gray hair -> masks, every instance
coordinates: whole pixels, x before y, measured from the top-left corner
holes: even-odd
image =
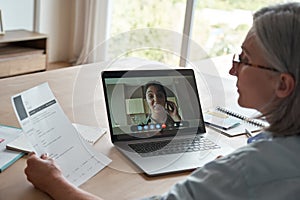
[[[288,73],[292,75],[295,81],[295,88],[292,94],[285,98],[276,101],[275,104],[265,116],[268,118],[270,125],[267,129],[273,133],[276,136],[295,135],[300,133],[300,88],[299,82],[300,74],[300,16],[300,3],[286,3],[284,4],[280,4],[263,8],[256,12],[253,17],[253,27],[258,40],[262,48],[266,53],[266,58],[272,67],[284,73]]]

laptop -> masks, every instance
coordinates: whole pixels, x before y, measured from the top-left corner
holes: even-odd
[[[152,176],[195,169],[213,160],[218,156],[230,153],[233,149],[210,139],[205,127],[194,72],[192,69],[163,69],[159,70],[145,70],[103,71],[101,75],[104,93],[111,140],[114,146],[147,175]],[[163,99],[164,104],[157,104],[151,107],[151,101],[158,101],[159,97]],[[160,88],[154,89],[160,84]],[[159,113],[156,109],[160,108]]]

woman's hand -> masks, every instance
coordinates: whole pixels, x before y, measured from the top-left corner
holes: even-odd
[[[50,158],[45,154],[40,157],[40,158],[33,153],[30,153],[27,162],[27,166],[25,169],[25,173],[29,181],[38,189],[45,192],[49,195],[54,199],[75,200],[73,199],[90,200],[101,200],[101,198],[96,196],[81,189],[73,185],[65,179],[59,167],[55,164],[54,160]]]
[[[28,158],[27,161],[27,166],[24,171],[27,177],[28,181],[30,181],[36,188],[48,193],[51,189],[51,185],[55,184],[58,180],[64,180],[62,173],[59,168],[55,163],[53,159],[49,158],[46,154],[43,154],[40,158],[34,153],[30,153]]]
[[[166,107],[169,115],[171,116],[174,121],[181,121],[181,118],[178,112],[178,109],[175,103],[171,101],[167,101],[166,103]]]

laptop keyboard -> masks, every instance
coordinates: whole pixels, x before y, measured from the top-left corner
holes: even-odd
[[[221,147],[210,140],[204,137],[200,136],[201,137],[196,137],[193,139],[177,139],[160,141],[129,144],[129,146],[143,157],[153,156],[160,155],[171,154],[189,152],[194,152],[207,150],[216,149],[220,148]]]

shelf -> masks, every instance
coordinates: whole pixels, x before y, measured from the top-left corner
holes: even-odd
[[[13,30],[11,31],[6,31],[4,35],[0,35],[0,42],[2,43],[4,43],[9,42],[7,43],[16,42],[21,42],[31,40],[44,39],[48,37],[44,34],[39,33],[25,30]]]
[[[13,31],[8,31],[3,35],[0,36],[0,78],[41,71],[46,70],[47,66],[47,39],[46,35],[34,32],[23,30],[17,30]]]
[[[45,53],[44,50],[40,49],[31,48],[27,47],[16,46],[10,45],[8,45],[4,47],[0,47],[0,57],[1,61],[3,59],[9,58],[8,59],[15,57],[27,55],[39,54],[43,54]]]

